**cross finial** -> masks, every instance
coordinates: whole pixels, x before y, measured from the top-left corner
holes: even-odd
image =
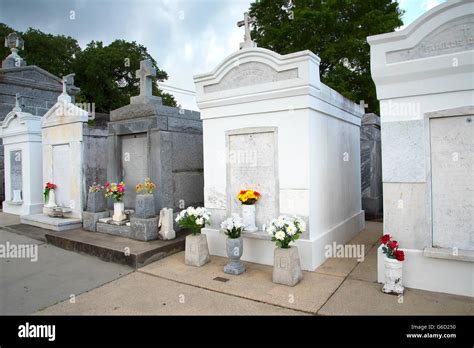
[[[62,101],[71,102],[72,98],[67,94],[67,84],[73,84],[74,82],[74,78],[75,74],[73,73],[63,76],[62,81],[62,85],[63,89],[62,94],[59,95],[58,100],[58,101]]]
[[[151,60],[142,60],[140,63],[140,69],[136,71],[136,77],[140,79],[140,96],[151,97],[152,95],[152,78],[156,76],[156,70],[153,66]]]
[[[245,31],[244,38],[244,42],[240,43],[240,49],[247,47],[256,47],[256,45],[254,41],[253,42],[251,37],[250,30],[250,25],[256,23],[256,21],[255,17],[250,17],[248,12],[244,12],[244,20],[241,20],[237,22],[237,26],[240,27],[244,26]]]
[[[360,107],[364,109],[364,112],[366,111],[365,109],[368,108],[369,105],[365,103],[365,100],[360,100],[360,104],[359,102]]]
[[[18,55],[18,51],[24,49],[24,42],[20,35],[14,32],[5,37],[5,47],[10,48],[11,53],[2,63],[2,68],[8,68],[26,66],[26,61]]]
[[[22,50],[24,47],[24,41],[21,37],[20,35],[15,32],[11,32],[5,39],[5,47],[6,47],[10,48],[13,53],[13,50],[19,51],[17,50]]]
[[[21,106],[21,97],[19,93],[16,93],[15,96],[15,108],[14,106],[13,111],[17,112],[21,112],[22,111]]]

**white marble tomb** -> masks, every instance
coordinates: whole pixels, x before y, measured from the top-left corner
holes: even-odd
[[[205,207],[212,212],[212,225],[202,230],[207,236],[211,254],[225,256],[225,236],[220,230],[220,223],[232,213],[241,214],[241,206],[236,196],[240,189],[256,189],[263,195],[256,205],[256,223],[260,231],[244,234],[243,260],[271,265],[275,246],[263,229],[264,224],[281,214],[298,215],[308,223],[308,230],[297,243],[303,270],[313,270],[325,261],[324,247],[332,242],[345,243],[364,227],[364,214],[361,208],[360,175],[360,128],[363,109],[322,83],[319,77],[319,58],[310,51],[281,55],[266,49],[253,47],[249,44],[226,58],[211,72],[194,77],[197,93],[197,102],[203,122],[204,148],[204,182]]]
[[[396,32],[369,37],[368,41],[371,47],[371,70],[381,105],[381,122],[384,213],[384,231],[391,234],[398,240],[406,255],[404,263],[404,285],[409,287],[469,296],[474,296],[474,2],[453,0],[435,7],[404,29]],[[379,249],[378,266],[378,281],[384,282],[383,255]]]

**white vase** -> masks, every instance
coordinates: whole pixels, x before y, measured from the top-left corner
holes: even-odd
[[[254,232],[258,230],[258,229],[255,223],[256,209],[255,205],[246,205],[242,204],[242,220],[244,225],[247,232]]]
[[[385,266],[385,283],[382,289],[383,293],[403,294],[404,288],[402,282],[403,263],[400,261],[386,257],[385,258],[384,264]]]
[[[22,201],[21,194],[21,190],[13,190],[13,197],[12,201],[15,202],[20,202]]]
[[[45,207],[50,208],[57,207],[57,205],[55,201],[55,192],[52,188],[51,190],[50,188],[48,196],[48,201],[46,203]]]
[[[125,208],[124,207],[124,202],[114,202],[114,211],[112,219],[115,221],[121,221],[126,220],[126,216],[124,212]]]

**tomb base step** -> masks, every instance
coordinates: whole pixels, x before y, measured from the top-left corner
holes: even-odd
[[[86,254],[97,257],[105,261],[118,263],[127,265],[136,269],[166,257],[173,254],[184,250],[185,246],[185,238],[188,232],[178,232],[175,239],[166,241],[158,240],[145,242],[103,233],[92,232],[78,229],[61,232],[57,232],[47,231],[45,236],[48,243],[67,250]]]
[[[96,228],[97,232],[112,235],[133,239],[132,236],[132,232],[131,227],[126,225],[127,224],[120,225],[108,223],[99,222],[96,224]]]
[[[45,229],[56,231],[63,231],[80,228],[82,227],[82,220],[77,218],[69,218],[65,217],[61,218],[55,218],[42,214],[33,214],[31,215],[24,215],[20,216],[21,223],[38,227]]]

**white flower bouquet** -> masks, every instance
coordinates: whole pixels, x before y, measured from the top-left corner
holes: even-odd
[[[176,221],[181,227],[190,229],[193,235],[200,233],[201,228],[203,228],[210,223],[210,215],[211,215],[209,211],[202,207],[198,207],[196,208],[192,207],[188,207],[187,209],[181,211],[176,218]]]
[[[302,219],[297,217],[280,216],[276,219],[273,219],[270,223],[266,230],[268,234],[272,236],[272,241],[276,241],[276,246],[282,248],[291,248],[290,244],[298,239],[299,239],[299,235],[303,233],[306,229],[306,224]]]
[[[221,227],[225,232],[226,235],[231,239],[235,239],[240,238],[242,232],[244,231],[245,227],[242,221],[242,220],[238,214],[232,214],[232,216],[228,218],[221,223]]]

